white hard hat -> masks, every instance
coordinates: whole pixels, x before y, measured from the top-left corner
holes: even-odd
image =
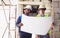
[[[28,6],[24,7],[24,9],[28,9],[32,10],[32,9],[31,5],[26,5]]]
[[[40,4],[38,9],[45,9],[46,10],[45,4],[43,3]]]

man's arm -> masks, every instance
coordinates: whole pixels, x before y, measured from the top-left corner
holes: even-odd
[[[50,35],[49,33],[50,38],[54,37],[52,36],[53,32],[53,28],[55,24],[54,25],[54,21],[51,25],[50,30]]]
[[[17,22],[16,21],[16,26],[19,27],[23,25],[21,22],[22,16],[19,16]]]
[[[53,30],[54,25],[54,21],[51,25],[50,30]]]

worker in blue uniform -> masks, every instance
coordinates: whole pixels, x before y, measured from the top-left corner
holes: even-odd
[[[32,34],[22,31],[21,30],[22,25],[23,27],[23,23],[21,23],[22,18],[22,14],[21,16],[19,16],[17,21],[16,24],[19,29],[20,38],[31,38]],[[28,16],[30,16],[29,13],[30,13],[32,9],[30,5],[26,5],[28,6],[24,7],[23,11],[24,11],[23,15],[24,14]],[[26,27],[27,27],[27,26],[26,25]]]

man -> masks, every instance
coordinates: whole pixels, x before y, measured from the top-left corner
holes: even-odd
[[[39,6],[38,11],[38,15],[35,17],[49,17],[49,14],[45,14],[45,9],[46,11],[45,5],[43,3]],[[36,33],[36,38],[49,38],[49,35],[50,29],[46,35],[37,35]],[[51,27],[52,29],[52,26]]]
[[[32,34],[25,32],[24,32],[20,30],[23,25],[23,23],[21,23],[22,16],[19,16],[19,17],[16,24],[18,26],[20,35],[20,38],[31,38]],[[24,13],[22,13],[28,16],[30,16],[29,13],[30,13],[32,9],[30,5],[26,5],[28,6],[24,7],[24,11],[23,9]]]

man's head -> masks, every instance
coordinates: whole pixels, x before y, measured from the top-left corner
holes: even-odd
[[[30,13],[32,9],[30,5],[26,5],[28,6],[24,7],[24,13],[26,14]]]
[[[44,4],[41,4],[38,9],[38,11],[40,15],[44,15],[46,9]]]

